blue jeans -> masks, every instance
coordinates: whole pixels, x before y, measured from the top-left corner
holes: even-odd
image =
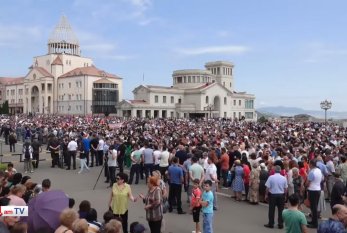
[[[213,213],[203,213],[203,233],[213,233]]]

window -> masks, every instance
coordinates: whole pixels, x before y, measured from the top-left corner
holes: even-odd
[[[224,112],[224,118],[228,117],[227,116],[227,112]]]
[[[227,105],[227,97],[224,97],[224,105]]]
[[[71,88],[71,83],[69,81],[69,88]]]
[[[200,76],[197,76],[197,83],[200,83]]]
[[[23,89],[19,89],[18,92],[19,95],[23,95]]]
[[[241,119],[241,112],[239,112],[239,117],[237,118]]]
[[[220,75],[220,67],[218,67],[217,70],[217,75]]]
[[[191,76],[188,76],[188,83],[191,83]]]
[[[182,83],[182,77],[177,77],[176,80],[177,78],[177,83]]]
[[[231,81],[230,83],[230,89],[232,86]]]
[[[158,103],[159,102],[158,98],[159,99],[157,95],[155,97],[155,103]]]
[[[209,102],[209,98],[210,97],[206,96],[205,101],[206,104],[210,103]]]
[[[234,106],[236,106],[236,100],[233,101]]]
[[[236,112],[233,113],[233,117],[235,120],[236,116]]]
[[[245,112],[245,119],[253,119],[253,112]]]
[[[163,96],[163,103],[166,103],[166,96]]]
[[[11,94],[12,96],[15,95],[15,90],[11,90]]]
[[[243,101],[239,100],[239,106],[241,106],[241,102]]]
[[[174,101],[174,96],[171,96],[171,102],[173,105]]]

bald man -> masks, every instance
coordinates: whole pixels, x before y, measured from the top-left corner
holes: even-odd
[[[345,229],[347,225],[347,207],[343,205],[339,204],[337,204],[333,206],[332,211],[332,217],[327,220],[320,223],[318,228],[317,233],[347,233],[346,229]]]

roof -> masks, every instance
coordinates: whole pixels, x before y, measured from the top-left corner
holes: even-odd
[[[63,65],[63,63],[60,57],[61,56],[57,56],[53,62],[52,61],[52,65]]]
[[[132,104],[149,104],[147,101],[143,100],[128,100],[128,102],[130,102]]]
[[[0,77],[0,83],[3,84],[9,85],[14,84],[19,84],[24,83],[24,77]]]
[[[48,41],[49,45],[51,43],[67,43],[77,45],[79,45],[79,41],[78,41],[77,37],[74,32],[68,21],[67,17],[64,15],[62,15],[59,22],[56,26],[54,30],[50,36]]]
[[[146,87],[151,88],[167,89],[172,89],[172,87],[164,86],[150,85],[146,85]]]
[[[100,79],[99,79],[93,82],[94,83],[109,83],[113,84],[115,83],[110,80],[106,78],[102,78]]]
[[[92,66],[76,68],[60,76],[59,78],[66,78],[71,77],[84,75],[100,77],[115,79],[121,79],[119,76],[105,72],[105,71],[99,69],[93,65]]]
[[[33,67],[32,71],[33,70],[36,70],[37,71],[45,77],[55,77],[45,69],[41,67]]]

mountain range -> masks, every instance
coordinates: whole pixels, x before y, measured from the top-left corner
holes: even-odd
[[[318,118],[324,119],[325,115],[325,114],[324,110],[306,110],[301,108],[293,107],[277,106],[274,106],[270,107],[263,107],[256,109],[259,112],[265,114],[277,116],[294,116],[300,114],[305,114]],[[327,118],[329,119],[333,118],[334,119],[347,119],[347,112],[331,111],[327,110]]]

